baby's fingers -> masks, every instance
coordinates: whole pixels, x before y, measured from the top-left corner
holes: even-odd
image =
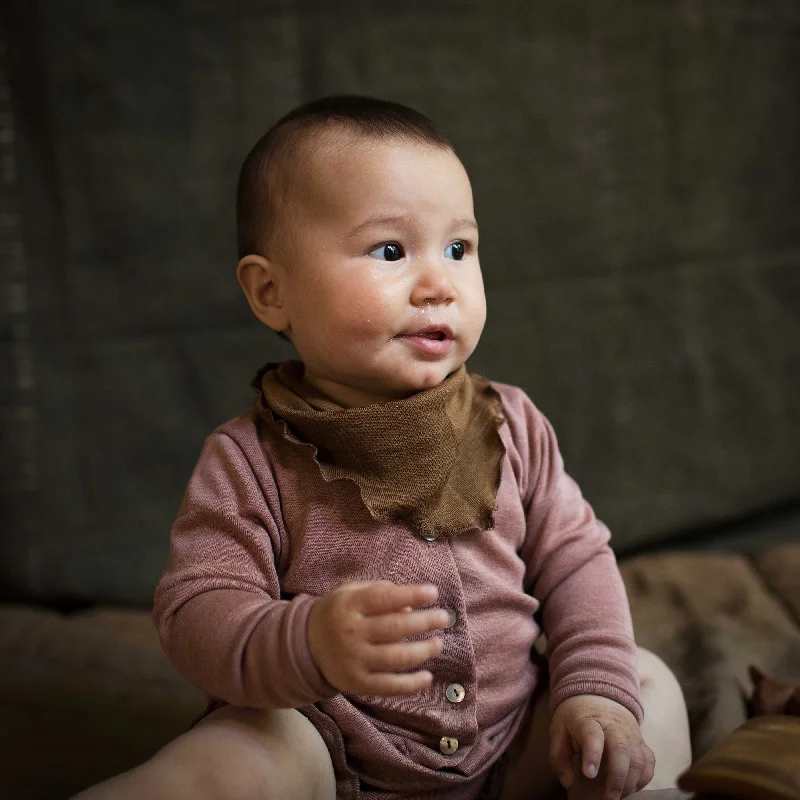
[[[402,611],[407,607],[428,606],[436,601],[438,594],[437,588],[431,584],[400,585],[385,581],[375,581],[364,586],[359,592],[359,609],[363,614],[370,616]]]
[[[415,693],[427,687],[432,683],[433,677],[432,673],[426,670],[404,674],[382,673],[373,673],[363,680],[358,690],[359,693],[377,696],[390,696]]]
[[[565,789],[569,789],[575,777],[572,767],[572,760],[574,753],[570,739],[564,730],[561,736],[551,736],[550,741],[550,763],[558,778],[559,782]]]
[[[635,787],[635,791],[639,791],[649,784],[654,775],[656,761],[655,756],[651,748],[644,742],[643,747],[645,763],[644,767]]]
[[[624,787],[622,793],[622,797],[626,797],[634,792],[638,790],[641,776],[645,767],[646,762],[643,750],[645,746],[641,741],[639,748],[634,747],[631,753],[630,764]]]
[[[606,742],[606,737],[603,729],[597,720],[589,718],[584,718],[577,725],[572,733],[575,746],[581,753],[581,771],[586,778],[593,778],[597,776]]]
[[[405,611],[394,614],[386,614],[369,618],[367,636],[368,640],[376,644],[394,642],[419,634],[434,630],[445,628],[448,622],[448,617],[445,611],[438,609],[419,611]]]
[[[364,658],[364,663],[368,670],[373,673],[398,672],[417,666],[440,653],[443,645],[441,638],[433,637],[422,641],[380,645],[369,648]]]
[[[605,791],[604,796],[605,800],[618,800],[623,792],[630,767],[631,759],[631,746],[623,730],[618,725],[609,725],[605,730],[606,745],[605,749],[607,774]]]

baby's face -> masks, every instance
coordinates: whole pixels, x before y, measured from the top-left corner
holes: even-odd
[[[478,241],[470,182],[463,166],[453,152],[421,144],[350,139],[346,147],[324,144],[311,155],[296,182],[287,212],[290,216],[287,244],[280,259],[288,326],[286,330],[305,365],[306,378],[330,397],[349,407],[405,397],[436,385],[465,362],[476,346],[485,322],[486,306],[477,249]]]

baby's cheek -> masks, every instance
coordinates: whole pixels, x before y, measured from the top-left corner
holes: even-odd
[[[369,339],[379,333],[383,333],[391,323],[392,316],[391,311],[392,306],[390,300],[379,291],[361,291],[352,291],[347,298],[338,307],[338,320],[343,330],[347,331],[350,336],[356,339]]]
[[[472,337],[477,341],[485,325],[487,309],[485,297],[483,293],[476,290],[462,298],[462,312],[465,329],[468,329]]]

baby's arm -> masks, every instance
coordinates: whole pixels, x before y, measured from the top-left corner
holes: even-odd
[[[402,641],[408,636],[446,627],[447,615],[438,608],[411,612],[411,607],[428,605],[436,599],[436,587],[398,586],[385,581],[346,584],[319,598],[304,594],[282,600],[275,559],[286,545],[279,516],[279,498],[269,466],[261,459],[258,479],[250,462],[259,458],[259,451],[245,453],[231,436],[218,432],[209,437],[192,476],[171,535],[169,560],[155,594],[154,616],[165,651],[183,676],[210,694],[236,705],[260,708],[295,708],[344,691],[390,695],[418,690],[431,681],[428,671],[397,674],[439,653],[442,641],[436,636],[420,642]]]
[[[184,677],[210,694],[236,705],[263,708],[297,707],[336,693],[317,669],[307,646],[307,620],[315,598],[300,594],[290,600],[282,599],[275,563],[283,542],[281,523],[271,508],[279,508],[277,489],[268,468],[257,479],[252,466],[253,453],[247,454],[229,434],[217,431],[208,438],[190,480],[170,538],[170,556],[155,593],[154,616],[164,650]]]
[[[627,753],[637,762],[649,759],[639,728],[643,712],[638,697],[637,652],[624,585],[608,542],[608,530],[596,517],[574,481],[565,472],[552,426],[526,397],[522,403],[525,420],[528,473],[524,471],[521,485],[528,521],[528,534],[521,553],[527,564],[526,587],[540,601],[543,628],[547,638],[547,655],[550,673],[553,761],[566,782],[570,778],[572,749],[583,750],[584,774],[599,766],[599,752]],[[625,753],[613,758],[619,772]],[[598,735],[599,730],[613,722],[606,735]],[[646,777],[649,768],[644,764],[639,772]]]

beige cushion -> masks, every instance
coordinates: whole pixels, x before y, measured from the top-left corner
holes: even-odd
[[[800,543],[763,551],[753,557],[735,554],[678,552],[641,556],[620,564],[631,606],[637,642],[660,656],[675,673],[683,689],[689,710],[695,757],[706,752],[747,719],[746,701],[753,689],[746,668],[753,663],[772,676],[800,682],[800,630],[798,626],[800,558]],[[769,566],[769,581],[761,569]]]
[[[161,651],[148,611],[104,609],[67,615],[32,607],[0,605],[0,773],[5,781],[2,796],[40,800],[63,798],[76,791],[144,761],[161,746],[184,731],[205,706],[204,695],[181,679]]]

